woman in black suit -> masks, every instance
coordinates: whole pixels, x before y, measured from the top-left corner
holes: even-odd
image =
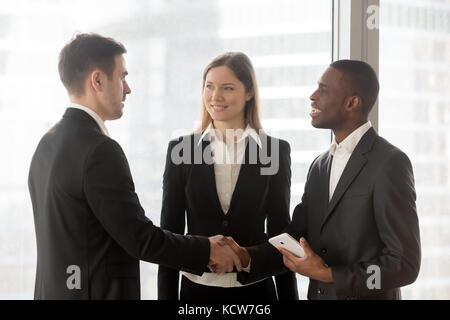
[[[289,209],[291,172],[290,167],[290,145],[285,141],[263,134],[259,116],[258,90],[253,67],[248,57],[244,53],[234,52],[219,55],[208,64],[203,72],[201,126],[194,134],[173,140],[169,144],[163,182],[163,197],[160,227],[183,235],[187,221],[187,234],[210,236],[219,234],[233,237],[241,246],[252,246],[267,241],[268,237],[280,234],[290,221]],[[295,275],[291,271],[275,276],[276,288],[272,277],[244,286],[238,280],[238,272],[216,274],[206,269],[202,276],[182,272],[180,300],[249,300],[272,301],[279,299],[298,299],[297,287]],[[160,265],[158,273],[158,299],[179,299],[179,270]]]

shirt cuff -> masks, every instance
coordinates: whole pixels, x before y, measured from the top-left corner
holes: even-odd
[[[250,258],[248,266],[244,268],[243,266],[242,271],[246,271],[244,272],[250,273],[251,259],[252,258]]]

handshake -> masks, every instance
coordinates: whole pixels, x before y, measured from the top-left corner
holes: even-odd
[[[240,272],[242,269],[247,267],[250,261],[250,257],[246,249],[240,246],[236,243],[232,237],[225,237],[221,235],[217,235],[209,238],[210,244],[210,258],[208,266],[214,273],[219,274],[227,272],[232,272],[234,267]]]
[[[234,265],[239,272],[244,268],[248,267],[250,260],[250,256],[247,250],[236,243],[232,237],[225,237],[221,235],[217,235],[209,238],[210,244],[210,258],[208,266],[212,271],[218,274],[228,272],[233,272]],[[312,279],[327,283],[333,283],[333,277],[331,269],[320,256],[315,253],[311,248],[308,242],[303,237],[298,241],[304,252],[304,256],[300,257],[296,256],[287,250],[283,248],[278,249],[282,255],[284,265],[291,271]]]

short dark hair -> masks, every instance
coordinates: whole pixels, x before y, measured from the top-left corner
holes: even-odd
[[[376,101],[379,91],[379,82],[375,71],[368,63],[356,60],[339,60],[330,64],[330,66],[342,72],[345,79],[347,80],[350,87],[354,91],[353,93],[361,97],[364,115],[368,115]]]
[[[109,79],[111,79],[115,66],[115,55],[127,53],[125,47],[120,43],[111,38],[104,37],[94,33],[81,33],[75,35],[64,47],[60,53],[58,67],[60,78],[63,84],[69,93],[79,96],[84,94],[84,82],[91,71],[98,68],[106,74]]]

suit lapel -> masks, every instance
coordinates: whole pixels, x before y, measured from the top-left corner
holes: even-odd
[[[202,142],[202,158],[203,160],[200,166],[201,173],[200,173],[199,177],[205,177],[206,185],[204,189],[207,195],[215,205],[217,211],[223,213],[223,212],[217,192],[214,168],[214,163],[212,163],[212,154],[205,154],[205,149],[210,145],[210,141],[203,139]],[[207,162],[204,161],[203,157],[211,157],[207,159]]]
[[[245,183],[257,183],[257,179],[260,175],[260,171],[261,165],[259,159],[259,151],[257,154],[257,164],[251,164],[249,154],[250,144],[257,144],[250,135],[246,146],[244,158],[243,162],[241,165],[238,177],[235,188],[233,192],[228,213],[229,214],[233,212],[233,208],[238,201],[241,195],[241,191]],[[252,150],[258,150],[259,147],[257,146],[252,146]]]
[[[249,149],[250,151],[250,144],[256,144],[256,146],[252,146],[253,150],[259,150],[256,141],[250,136],[246,146],[244,160],[241,166],[235,188],[233,192],[227,216],[232,214],[234,208],[244,194],[242,191],[246,187],[245,183],[250,183],[255,184],[259,183],[258,177],[261,177],[260,173],[261,165],[259,152],[257,152],[257,164],[250,162]],[[207,183],[205,192],[207,192],[208,196],[215,204],[218,212],[224,214],[217,191],[216,181],[215,177],[214,164],[208,164],[203,162],[201,165],[201,176],[206,177],[206,183]],[[202,154],[204,155],[206,147],[210,145],[210,141],[204,140],[202,142]]]
[[[372,146],[377,135],[374,129],[371,127],[361,139],[352,154],[340,178],[323,219],[321,229],[322,230],[326,222],[349,187],[354,180],[356,178],[367,162],[367,159],[364,154],[371,150]],[[328,201],[329,197],[329,180],[327,180],[327,187],[328,191],[326,200]],[[331,160],[329,164],[328,178],[331,170]]]
[[[323,189],[325,193],[325,198],[328,202],[329,196],[329,181],[330,177],[331,167],[333,156],[329,153],[328,152],[327,156],[324,161],[321,162],[319,166],[319,174],[320,180],[319,185],[327,186],[324,188]]]

